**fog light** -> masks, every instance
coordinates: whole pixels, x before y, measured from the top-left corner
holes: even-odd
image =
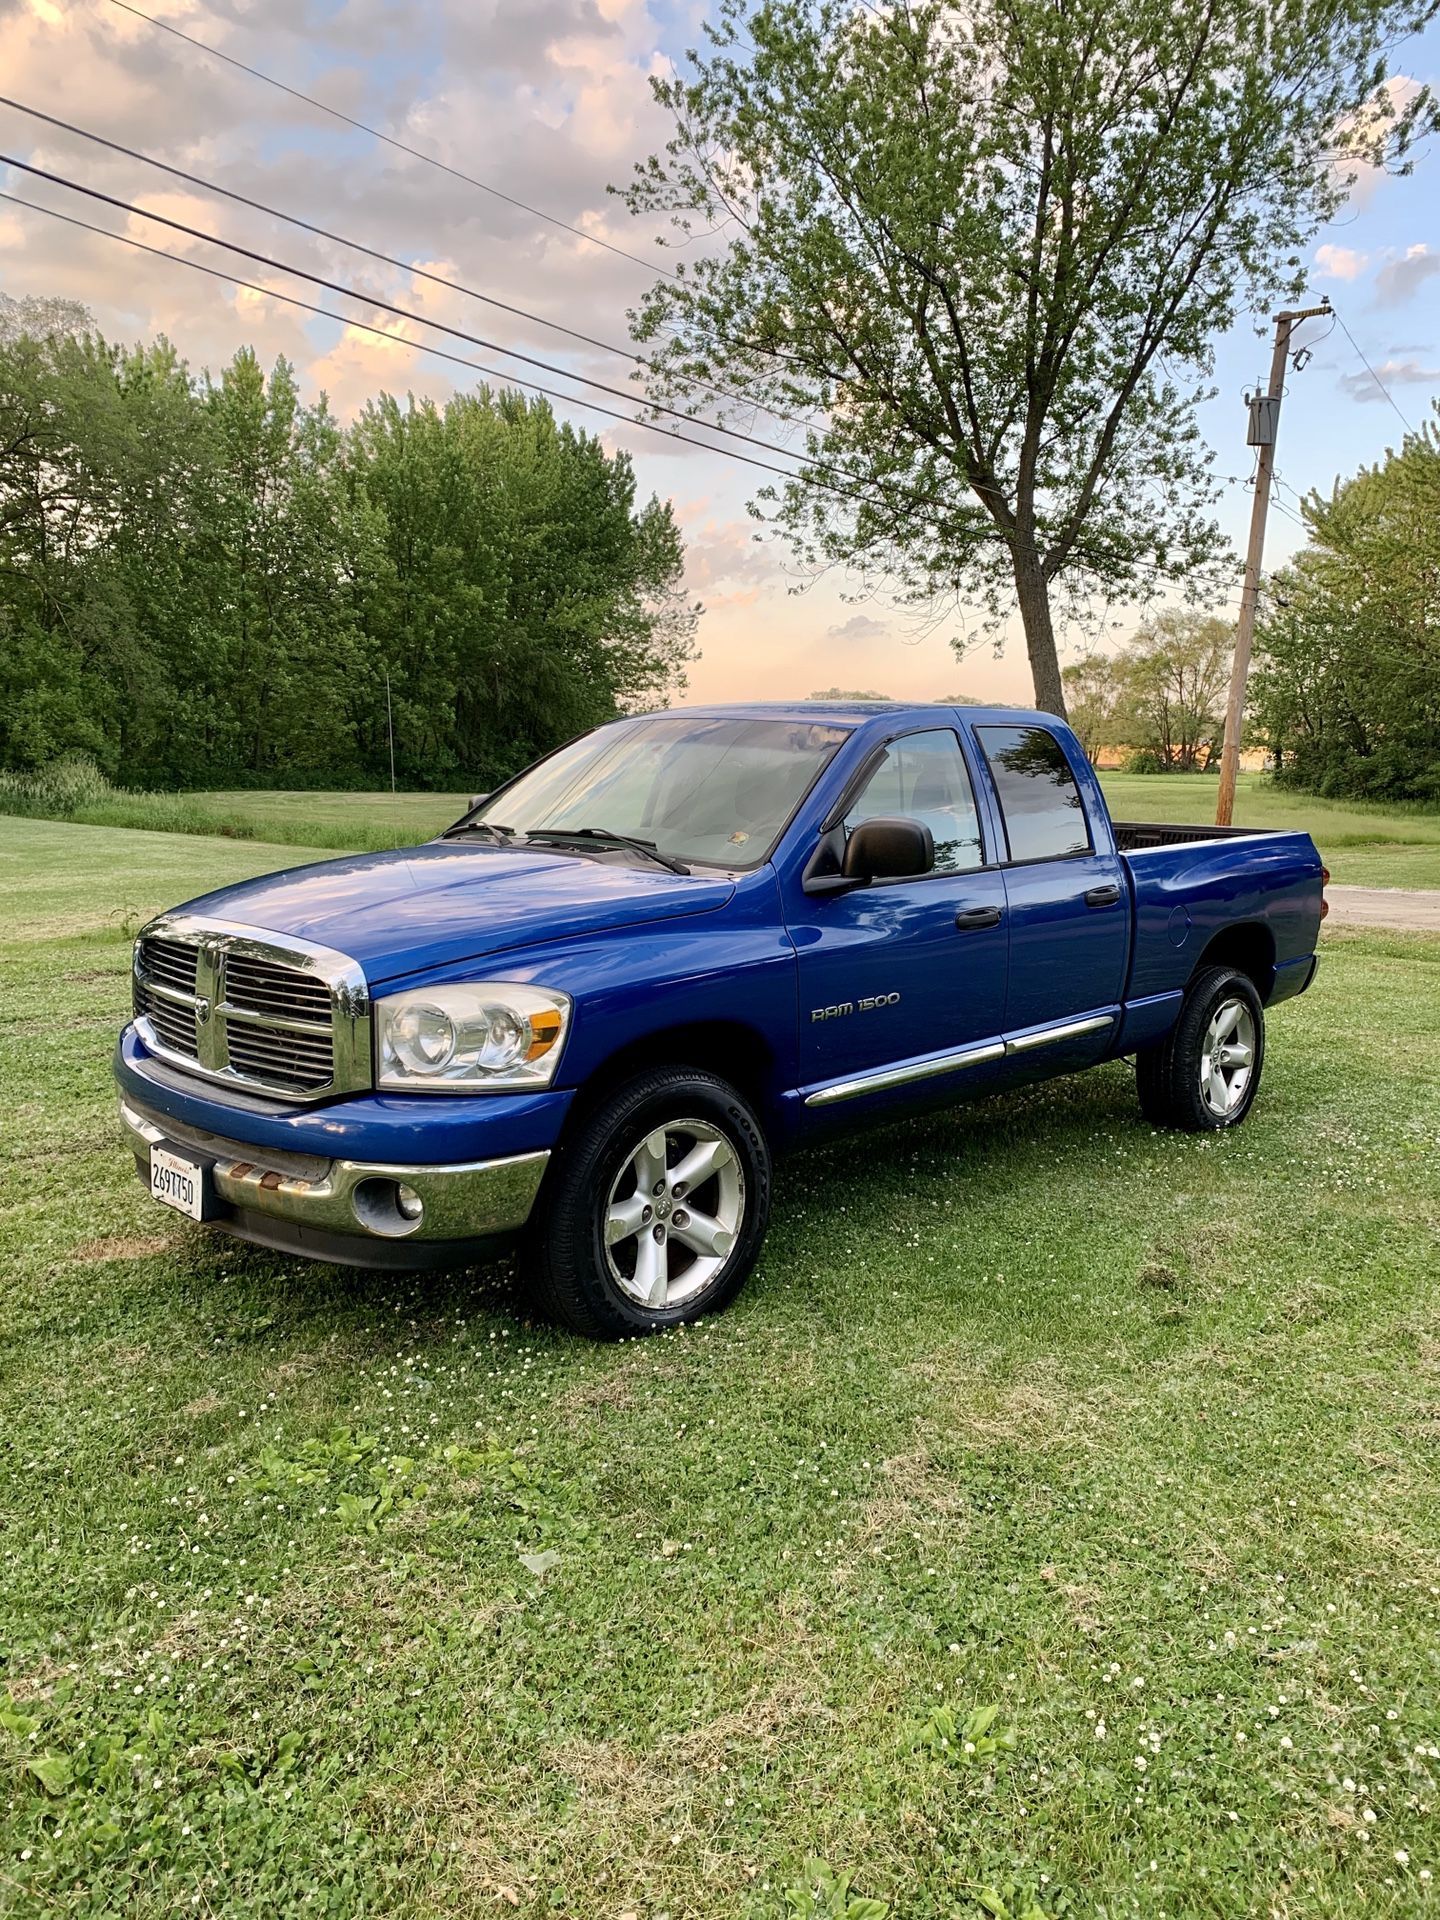
[[[419,1220],[423,1212],[423,1202],[420,1195],[412,1188],[402,1183],[397,1185],[396,1194],[396,1201],[399,1212],[406,1220]]]

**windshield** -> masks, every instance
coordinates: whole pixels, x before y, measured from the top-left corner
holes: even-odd
[[[667,715],[609,724],[567,745],[494,795],[468,819],[471,825],[489,823],[520,834],[595,828],[645,841],[673,859],[739,868],[755,867],[765,859],[802,798],[849,730],[802,720]]]

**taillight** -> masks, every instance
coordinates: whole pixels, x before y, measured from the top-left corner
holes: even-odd
[[[1322,864],[1322,899],[1320,913],[1322,920],[1327,916],[1330,910],[1330,904],[1324,894],[1324,889],[1329,883],[1331,878],[1330,869]]]

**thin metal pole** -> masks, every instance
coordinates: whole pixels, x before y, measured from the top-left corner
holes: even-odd
[[[393,716],[391,700],[390,678],[387,665],[385,669],[385,676],[387,703],[387,730],[389,742],[390,774],[391,791],[393,796],[396,789],[394,751]]]
[[[1295,325],[1304,319],[1329,313],[1328,303],[1318,308],[1281,312],[1275,316],[1275,339],[1268,388],[1271,403],[1269,439],[1259,446],[1252,515],[1232,670],[1227,703],[1217,798],[1216,825],[1231,825],[1238,772],[1243,718],[1263,562],[1265,534],[1274,468],[1274,453],[1290,338]]]

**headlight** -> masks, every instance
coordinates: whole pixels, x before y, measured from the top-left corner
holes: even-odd
[[[553,1079],[570,1015],[570,997],[550,990],[500,981],[408,991],[379,1000],[376,1005],[379,1056],[378,1085],[391,1088],[478,1091],[545,1086]]]

